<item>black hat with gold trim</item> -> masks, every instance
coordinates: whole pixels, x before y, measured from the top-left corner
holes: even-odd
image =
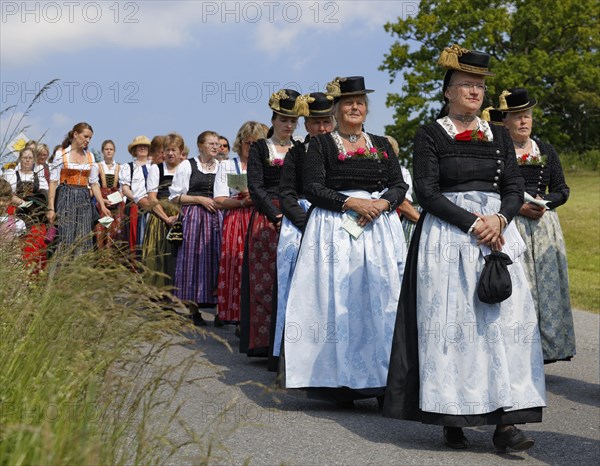
[[[352,76],[350,77],[337,77],[332,81],[326,85],[327,94],[333,96],[336,101],[345,96],[362,95],[374,92],[374,90],[365,88],[365,84],[364,77],[360,76]]]
[[[498,109],[504,112],[517,112],[533,108],[537,103],[537,99],[529,98],[527,90],[523,88],[513,88],[508,90],[503,91],[499,97],[500,105]]]
[[[271,95],[269,102],[269,107],[276,113],[284,116],[297,117],[302,115],[298,113],[297,105],[296,101],[299,96],[300,98],[300,93],[291,89],[281,89]]]
[[[486,108],[482,111],[481,118],[485,121],[498,126],[503,126],[503,119],[504,113],[500,110],[496,109],[492,106]]]
[[[488,70],[490,55],[486,53],[467,49],[455,44],[445,48],[442,52],[438,60],[439,65],[450,70],[455,70],[475,74],[487,76],[494,76],[496,75]]]
[[[297,100],[299,103],[299,112],[306,117],[311,117],[315,118],[320,117],[327,117],[333,115],[334,97],[330,94],[319,92],[315,92],[301,96]],[[307,108],[302,107],[306,101]]]

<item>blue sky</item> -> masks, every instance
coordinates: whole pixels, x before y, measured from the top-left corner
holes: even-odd
[[[390,84],[388,74],[377,70],[394,39],[382,29],[385,22],[416,13],[418,2],[396,1],[290,1],[203,2],[199,1],[114,1],[1,2],[0,45],[1,108],[16,104],[22,112],[42,85],[55,78],[60,79],[33,108],[26,121],[28,138],[36,139],[46,131],[45,142],[52,147],[79,121],[89,122],[95,130],[90,148],[99,149],[103,139],[113,139],[117,147],[117,161],[130,161],[126,145],[138,134],[150,136],[176,131],[183,136],[193,156],[197,155],[195,137],[204,130],[215,130],[232,140],[241,124],[248,120],[257,120],[269,124],[270,112],[267,103],[271,92],[287,85],[303,93],[323,90],[326,83],[337,76],[364,75],[368,87],[377,91],[370,95],[370,111],[366,125],[368,131],[383,135],[385,125],[392,122],[393,111],[385,106],[386,94],[400,91],[401,81]],[[1,120],[0,137],[10,128],[7,118]],[[296,135],[303,138],[305,132],[301,122]]]

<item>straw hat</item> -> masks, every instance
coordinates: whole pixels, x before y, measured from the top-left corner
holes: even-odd
[[[128,146],[128,152],[132,155],[134,155],[132,151],[136,146],[145,145],[149,147],[150,147],[151,143],[150,139],[143,135],[139,135],[141,136],[136,136],[133,140]]]

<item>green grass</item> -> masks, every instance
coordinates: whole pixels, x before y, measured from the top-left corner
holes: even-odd
[[[169,311],[164,311],[151,298],[157,291],[146,286],[142,278],[127,267],[98,254],[63,260],[55,256],[45,272],[37,276],[25,271],[19,259],[19,247],[0,242],[0,416],[0,465],[36,465],[165,464],[183,445],[194,445],[198,464],[204,464],[215,457],[216,444],[209,432],[192,432],[178,415],[180,404],[174,400],[182,384],[195,385],[201,393],[201,383],[193,380],[199,369],[197,365],[209,364],[194,352],[178,361],[165,360],[165,355],[184,341],[181,331],[191,331],[191,323]],[[180,442],[172,441],[174,428],[188,433]]]
[[[557,209],[565,239],[568,257],[571,303],[573,308],[600,313],[600,172],[567,171],[565,175],[567,183],[571,190],[570,198],[567,203]]]

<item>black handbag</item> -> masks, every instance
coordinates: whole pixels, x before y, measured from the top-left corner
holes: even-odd
[[[508,267],[513,263],[509,256],[499,251],[492,251],[492,253],[484,257],[485,265],[481,273],[477,286],[477,294],[480,301],[490,304],[500,303],[510,297],[512,293],[512,283]]]

